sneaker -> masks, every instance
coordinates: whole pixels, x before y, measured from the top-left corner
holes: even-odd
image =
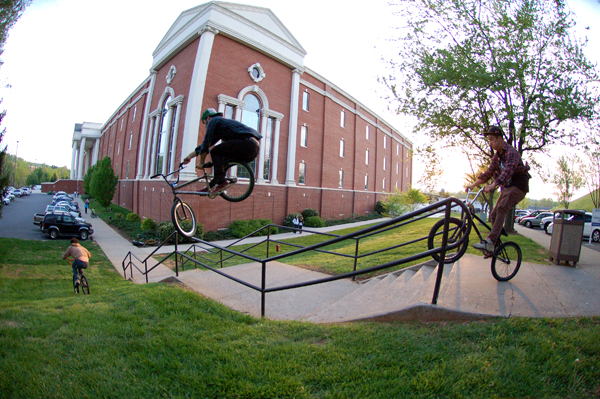
[[[494,244],[492,242],[489,238],[486,238],[485,240],[479,243],[474,243],[473,248],[486,252],[493,253],[495,248]]]
[[[78,287],[80,285],[80,281],[77,279],[74,284],[75,287]]]
[[[209,193],[209,198],[214,198],[224,191],[233,184],[233,183],[226,181],[224,183],[218,184],[214,187],[211,190],[210,195]]]

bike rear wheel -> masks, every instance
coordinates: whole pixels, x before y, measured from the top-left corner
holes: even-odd
[[[239,202],[244,200],[249,197],[253,190],[255,182],[254,172],[250,166],[246,163],[240,162],[229,162],[224,165],[224,169],[227,181],[233,184],[220,194],[221,197],[230,202]]]
[[[80,284],[81,290],[85,296],[90,294],[89,284],[87,278],[83,275],[81,275],[80,280]]]
[[[520,267],[522,260],[522,255],[520,247],[515,242],[504,242],[494,252],[491,264],[491,270],[493,277],[499,281],[507,281],[513,278],[517,273]]]
[[[442,219],[435,223],[430,231],[428,239],[428,248],[429,250],[443,246],[442,244],[445,220]],[[454,218],[450,218],[449,220],[448,243],[449,245],[457,242],[462,236],[464,231],[463,227],[463,223],[460,219]],[[468,238],[458,247],[445,254],[445,259],[444,263],[447,264],[455,262],[463,256],[467,249],[468,243]],[[440,253],[436,253],[431,255],[438,263],[440,260]]]
[[[191,237],[196,233],[197,224],[195,216],[190,206],[186,203],[182,201],[178,198],[174,202],[172,207],[171,214],[172,220],[175,226],[179,233],[187,237]]]

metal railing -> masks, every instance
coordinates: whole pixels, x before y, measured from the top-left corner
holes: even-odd
[[[305,247],[298,244],[271,238],[270,227],[277,227],[292,231],[300,229],[274,225],[267,225],[256,231],[225,246],[195,238],[196,243],[183,252],[179,252],[176,243],[175,250],[159,263],[163,262],[171,256],[175,256],[176,276],[179,276],[179,265],[184,269],[186,263],[190,262],[220,275],[261,293],[261,316],[265,315],[266,294],[274,292],[320,284],[376,272],[412,262],[439,254],[437,275],[431,304],[437,304],[445,260],[447,252],[460,247],[468,239],[472,224],[471,215],[467,207],[462,201],[455,198],[448,198],[415,211],[345,235],[338,235],[305,228],[301,232],[331,237],[325,241]],[[381,249],[361,254],[359,250],[361,241],[379,234],[401,228],[416,222],[442,213],[445,221],[441,235],[442,239],[440,247],[428,249],[413,255],[358,270],[359,261],[368,257],[428,240],[429,235]],[[266,287],[267,262],[278,261],[312,251],[353,259],[353,269],[349,272],[308,281],[292,284],[270,287]],[[242,280],[225,272],[224,263],[236,257],[240,257],[249,261],[261,264],[261,281],[260,286]],[[147,261],[159,248],[142,261],[130,252],[123,261],[123,267],[126,276],[126,268],[134,267],[148,279],[148,275],[158,264],[148,270]],[[461,209],[462,226],[459,239],[449,244],[448,239],[450,226],[449,221],[452,209],[458,205]],[[326,249],[326,247],[349,240],[355,241],[354,254],[340,253]],[[291,251],[270,256],[269,249],[272,243],[297,248]],[[241,250],[232,249],[261,234],[264,229],[268,229],[265,237]],[[247,253],[251,250],[266,243],[266,258],[260,258]],[[144,271],[133,264],[132,258],[145,265]],[[217,260],[210,258],[211,254],[217,257]],[[188,252],[193,252],[191,257]]]

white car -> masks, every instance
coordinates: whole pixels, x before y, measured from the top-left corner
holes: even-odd
[[[586,211],[583,233],[583,238],[589,238],[591,233],[592,241],[595,242],[600,242],[600,227],[594,225],[594,229],[592,231],[592,213]],[[553,229],[553,223],[551,223],[546,230],[546,233],[552,235]],[[575,216],[571,216],[570,220]]]

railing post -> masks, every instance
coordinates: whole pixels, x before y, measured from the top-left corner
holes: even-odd
[[[359,238],[357,238],[356,241],[355,251],[354,260],[354,266],[353,271],[356,271],[357,267],[357,259],[359,247]],[[356,280],[356,276],[353,276],[352,279],[354,281]]]
[[[176,229],[175,234],[175,260],[176,272],[176,276],[179,277],[178,264],[178,254],[179,256],[178,249],[178,232]]]
[[[266,263],[264,260],[262,263],[262,268],[261,289],[261,317],[265,318],[265,300],[266,292],[265,294],[266,282]]]
[[[148,274],[147,260],[147,258],[145,261],[144,259],[145,271],[146,283],[150,282],[149,281]]]
[[[439,255],[440,259],[438,263],[438,268],[432,301],[432,304],[436,306],[439,293],[442,278],[443,274],[443,270],[445,261],[446,249],[448,243],[448,239],[449,221],[451,213],[452,206],[452,202],[450,201],[446,203],[445,218],[444,228],[442,236],[442,249]]]
[[[268,229],[267,236],[267,244],[266,257],[269,258],[269,254],[270,240],[270,225],[268,225],[267,228]]]

